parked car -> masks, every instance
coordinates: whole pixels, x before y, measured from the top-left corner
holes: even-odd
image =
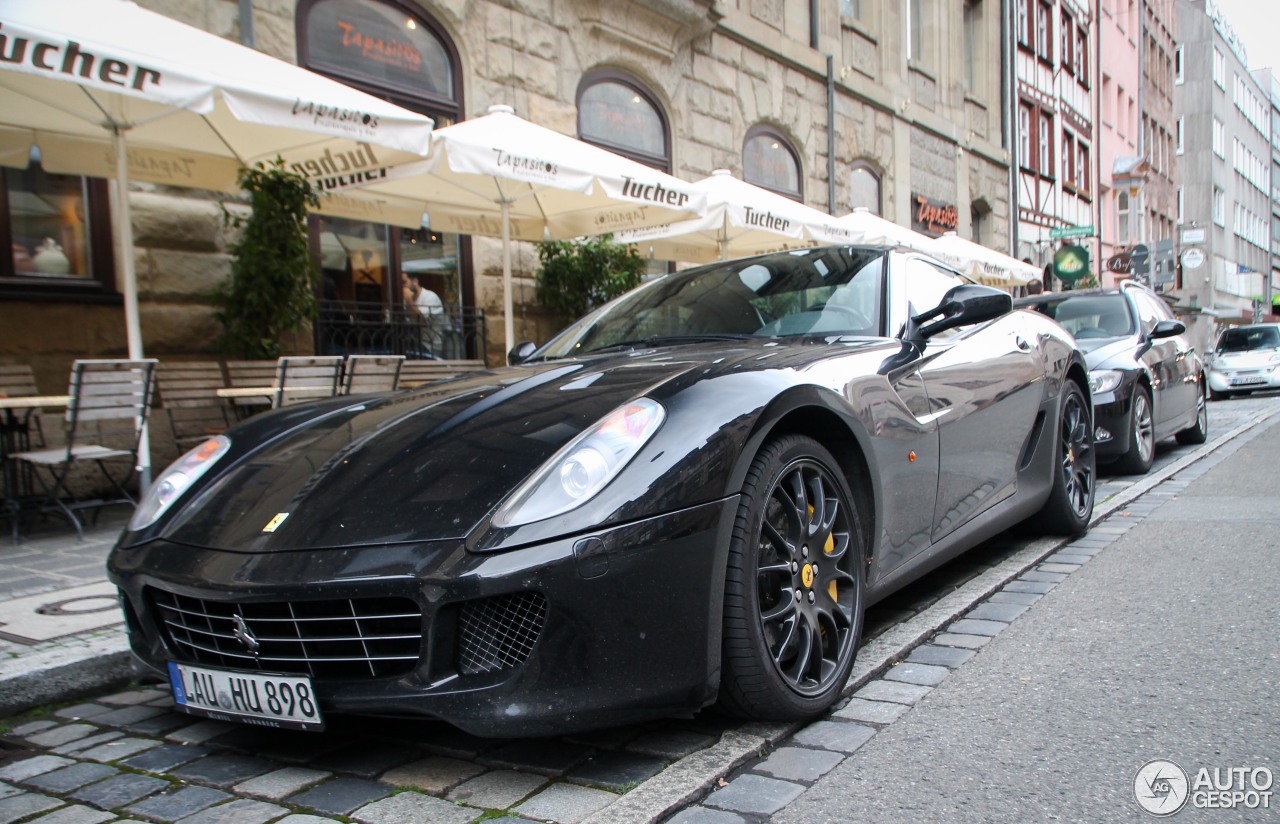
[[[554,734],[696,711],[716,701],[740,717],[798,720],[818,716],[838,699],[852,667],[866,605],[1008,527],[1030,518],[1041,529],[1077,536],[1090,524],[1095,486],[1092,413],[1084,354],[1050,318],[1011,310],[1011,298],[917,253],[882,247],[826,247],[721,262],[657,278],[586,316],[542,347],[516,346],[513,365],[390,394],[330,399],[256,416],[189,453],[157,479],[109,557],[109,577],[119,586],[133,652],[152,672],[169,680],[177,705],[191,714],[316,730],[329,713],[431,716],[483,736]]]
[[[1017,305],[1052,317],[1072,333],[1085,353],[1095,411],[1095,441],[1098,461],[1108,463],[1113,470],[1125,474],[1145,474],[1153,464],[1156,442],[1171,437],[1184,444],[1204,443],[1208,433],[1204,363],[1186,334],[1185,324],[1176,319],[1164,301],[1150,289],[1132,280],[1112,289],[1090,289],[1044,294],[1017,300]]]
[[[1268,323],[1227,328],[1219,335],[1214,351],[1208,361],[1208,380],[1211,399],[1218,400],[1237,394],[1249,394],[1255,391],[1280,389],[1280,324]]]

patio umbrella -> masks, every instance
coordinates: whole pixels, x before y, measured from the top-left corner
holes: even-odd
[[[363,171],[423,157],[429,148],[431,120],[285,62],[140,7],[129,0],[0,0],[0,164],[25,169],[36,146],[44,169],[52,173],[114,178],[115,252],[124,300],[129,358],[143,357],[127,185],[133,180],[236,192],[239,168],[281,156],[290,167],[311,177],[360,175]],[[146,448],[140,450],[144,484],[149,470]]]
[[[701,263],[774,251],[811,246],[815,243],[850,242],[850,234],[830,215],[791,199],[734,177],[729,170],[720,169],[691,186],[706,195],[707,207],[705,213],[696,218],[645,229],[630,230],[614,234],[617,240],[637,246],[641,251],[659,259]]]
[[[0,0],[0,48],[6,56],[0,63],[0,165],[25,169],[35,145],[47,172],[116,179],[114,222],[130,357],[142,357],[127,189],[131,180],[236,192],[239,169],[280,156],[292,168],[314,178],[347,176],[425,156],[429,147],[430,120],[311,72],[122,0]]]
[[[851,213],[837,218],[838,222],[852,232],[856,243],[900,245],[922,250],[932,239],[925,235],[900,225],[875,214],[865,207],[858,207]]]
[[[701,212],[706,199],[684,181],[611,152],[518,117],[510,106],[495,105],[484,115],[433,131],[429,159],[388,170],[383,178],[361,182],[339,193],[356,201],[367,199],[384,201],[388,207],[402,210],[412,203],[427,213],[431,230],[502,238],[505,337],[508,351],[515,344],[511,281],[511,240],[569,239],[682,219]],[[321,210],[340,213],[323,203]]]
[[[954,232],[948,232],[937,238],[930,239],[928,247],[920,249],[953,266],[981,282],[990,285],[1007,286],[1022,285],[1041,274],[1037,268],[1020,260],[960,237]]]

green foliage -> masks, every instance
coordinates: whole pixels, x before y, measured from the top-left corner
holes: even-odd
[[[224,224],[244,231],[231,250],[234,256],[230,278],[219,286],[213,297],[216,317],[225,329],[219,345],[229,356],[247,359],[272,359],[282,354],[282,337],[298,330],[316,316],[316,286],[319,273],[309,250],[306,220],[307,209],[318,205],[318,196],[307,178],[285,169],[282,159],[241,170],[240,183],[249,195],[252,212],[247,216],[235,216],[224,208]]]
[[[539,303],[555,312],[575,318],[638,285],[647,265],[634,247],[614,242],[610,233],[598,237],[569,241],[549,241],[540,243],[538,251],[542,266],[536,276],[536,293]]]

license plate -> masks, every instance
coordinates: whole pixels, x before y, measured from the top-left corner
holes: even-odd
[[[1231,385],[1234,386],[1260,384],[1265,383],[1265,377],[1238,377],[1231,380]]]
[[[324,727],[309,677],[228,671],[169,662],[168,668],[173,696],[179,708],[193,715],[266,727],[321,731]]]

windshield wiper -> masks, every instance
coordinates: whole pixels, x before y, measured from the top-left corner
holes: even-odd
[[[647,348],[660,346],[725,341],[739,341],[749,339],[754,336],[746,334],[712,333],[657,336],[652,336],[642,339],[621,342],[594,349],[581,351],[574,354],[593,354],[639,348]]]

